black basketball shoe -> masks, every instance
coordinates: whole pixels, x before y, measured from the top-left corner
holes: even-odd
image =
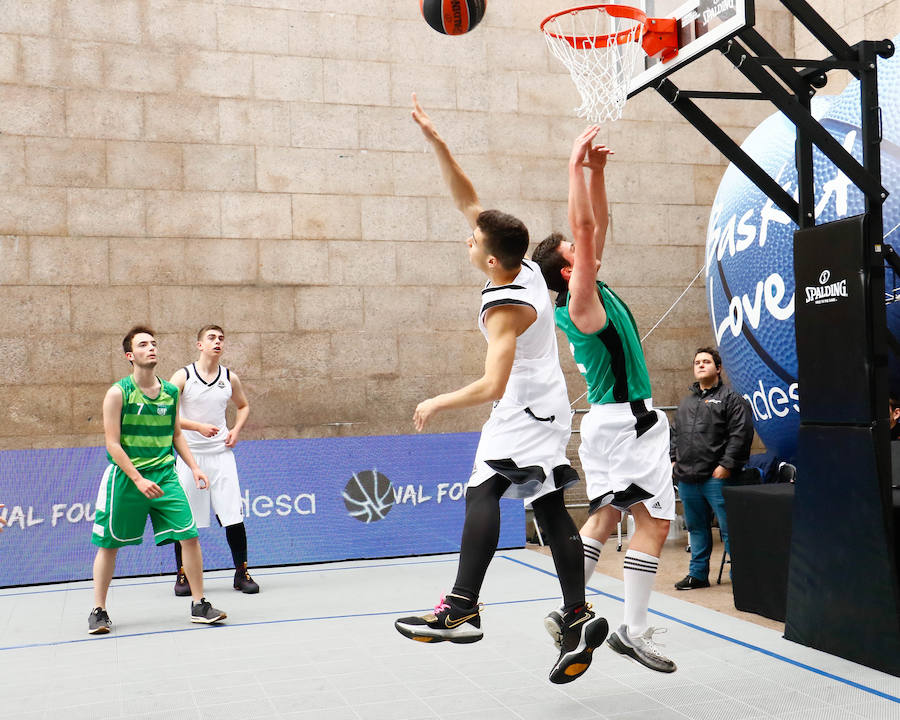
[[[258,594],[260,589],[258,584],[251,577],[247,569],[247,563],[243,563],[241,567],[236,570],[233,586],[235,591],[240,591],[246,594]]]
[[[191,595],[191,589],[183,568],[179,568],[176,578],[176,581],[174,587],[174,595],[181,597],[186,597]]]
[[[192,603],[191,610],[191,621],[195,623],[212,624],[220,622],[227,618],[227,614],[223,611],[214,608],[206,598],[202,598],[200,602]]]
[[[401,618],[395,621],[395,628],[406,637],[416,641],[433,643],[447,641],[455,643],[473,643],[482,639],[483,633],[480,627],[480,614],[481,604],[470,605],[466,598],[451,594],[444,595],[432,612],[420,617],[416,616]]]
[[[562,617],[562,638],[559,658],[551,670],[549,678],[552,683],[561,684],[570,682],[580,677],[590,666],[593,651],[602,644],[608,633],[608,624],[605,618],[597,617],[589,604],[585,604],[576,609],[565,613]]]

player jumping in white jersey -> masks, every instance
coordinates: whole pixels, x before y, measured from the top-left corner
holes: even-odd
[[[470,263],[488,276],[477,321],[488,343],[484,375],[466,387],[422,401],[413,413],[416,430],[421,431],[436,412],[494,402],[494,408],[482,432],[466,494],[466,508],[457,576],[451,592],[441,599],[432,614],[398,619],[394,625],[402,635],[417,641],[469,643],[481,640],[479,595],[484,575],[498,545],[501,497],[531,498],[535,515],[549,541],[564,598],[560,654],[550,673],[551,683],[567,683],[579,677],[588,669],[594,649],[602,643],[609,629],[606,620],[596,615],[585,602],[582,561],[583,548],[575,525],[565,509],[562,488],[578,479],[564,454],[570,433],[570,414],[566,386],[559,363],[552,308],[546,286],[538,266],[523,259],[528,247],[528,231],[520,220],[495,210],[483,211],[473,185],[456,162],[430,120],[413,95],[413,117],[433,147],[457,208],[463,213],[473,231],[467,240]]]
[[[220,525],[224,527],[235,566],[234,589],[247,594],[259,593],[259,587],[247,570],[247,541],[238,475],[232,450],[248,417],[250,408],[238,375],[219,363],[225,342],[224,331],[217,325],[206,325],[198,332],[197,343],[199,354],[197,361],[175,372],[170,381],[182,391],[179,409],[182,427],[189,447],[209,480],[209,490],[196,490],[190,471],[179,459],[176,468],[192,509],[196,525],[201,528],[210,526],[210,507],[216,515]],[[174,594],[181,596],[190,594],[190,587],[182,569],[180,544],[175,543],[175,554],[178,571]],[[226,423],[226,407],[232,401],[237,409],[234,426],[229,430]]]

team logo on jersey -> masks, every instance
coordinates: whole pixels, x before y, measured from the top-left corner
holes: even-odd
[[[224,381],[220,380],[217,384],[218,387],[220,388],[224,388],[225,386],[225,385]]]
[[[158,406],[157,409],[157,414],[160,415],[165,415],[168,409],[164,406]]]

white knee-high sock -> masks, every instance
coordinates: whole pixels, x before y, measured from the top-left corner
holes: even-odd
[[[648,625],[648,608],[650,595],[652,591],[659,562],[659,558],[639,551],[629,549],[626,553],[623,566],[624,586],[624,622],[628,629],[629,634],[636,637],[644,632]]]
[[[598,563],[601,551],[604,543],[598,540],[582,535],[581,538],[584,549],[584,561],[585,585],[589,584]]]

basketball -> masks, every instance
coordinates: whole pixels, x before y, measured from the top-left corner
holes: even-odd
[[[462,35],[474,29],[485,15],[486,0],[420,0],[420,10],[427,23],[435,30],[443,34],[452,35]]]
[[[797,227],[735,167],[730,165],[723,176],[711,211],[706,244],[707,299],[709,315],[725,368],[733,387],[751,403],[755,428],[768,449],[783,457],[792,457],[796,451],[801,387],[798,389],[794,315],[795,287],[793,264],[793,234]],[[900,140],[900,62],[895,58],[879,61],[879,100],[883,110],[882,183],[891,194],[883,207],[885,242],[900,250],[900,154],[896,149]],[[790,193],[796,193],[797,175],[794,163],[795,127],[778,112],[764,120],[747,138],[741,147]],[[817,225],[864,212],[863,195],[817,149],[814,153],[815,212]],[[859,84],[855,80],[836,98],[814,98],[813,113],[830,133],[861,162],[862,152],[859,125]],[[887,305],[888,328],[900,334],[900,301]],[[890,376],[892,388],[900,387],[900,362],[891,357]],[[889,269],[885,277],[887,294],[900,285],[900,279]]]

